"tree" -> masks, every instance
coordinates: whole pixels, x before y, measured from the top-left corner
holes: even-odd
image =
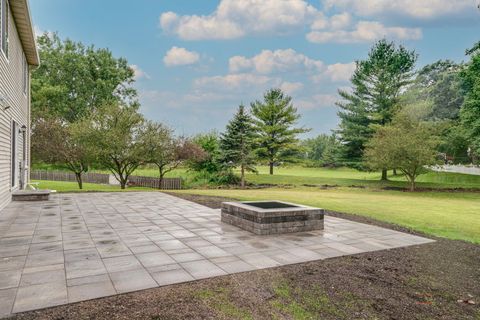
[[[81,140],[74,126],[66,123],[54,118],[46,118],[36,122],[33,132],[32,141],[32,153],[37,161],[41,161],[62,166],[74,173],[80,190],[83,189],[82,174],[88,171],[92,158],[92,154],[88,151],[86,145]]]
[[[114,104],[108,104],[96,110],[79,122],[77,130],[81,133],[83,142],[89,147],[89,151],[96,155],[96,160],[98,164],[110,170],[115,177],[120,183],[121,189],[125,189],[129,176],[137,169],[139,165],[146,163],[146,151],[144,117],[137,111],[138,106],[134,105]]]
[[[171,129],[160,123],[150,122],[149,121],[146,126],[144,139],[145,147],[145,162],[153,164],[157,167],[159,174],[159,188],[161,188],[162,182],[166,174],[172,171],[185,161],[191,159],[197,158],[202,154],[199,147],[188,139],[174,137]]]
[[[473,155],[480,155],[480,76],[480,40],[470,49],[466,51],[466,54],[470,56],[470,60],[462,71],[461,76],[463,83],[463,87],[466,93],[465,99],[461,109],[461,122],[467,137],[470,142],[471,148]]]
[[[431,124],[413,119],[407,115],[401,113],[396,116],[391,124],[382,127],[378,129],[372,138],[367,144],[365,151],[365,161],[370,168],[375,170],[387,167],[397,168],[405,175],[410,184],[410,190],[414,192],[416,178],[421,174],[427,172],[424,166],[436,164],[438,139],[434,134],[433,128]]]
[[[137,91],[131,86],[134,81],[134,71],[130,68],[126,59],[113,57],[112,53],[107,49],[97,49],[92,46],[86,46],[80,42],[75,42],[69,39],[62,41],[56,33],[52,34],[45,33],[37,38],[40,58],[42,63],[32,74],[32,117],[34,121],[45,116],[56,117],[64,121],[72,123],[79,120],[93,110],[103,105],[120,102],[127,103],[136,99]]]
[[[292,103],[292,98],[284,94],[281,89],[270,89],[264,95],[264,101],[256,101],[251,104],[251,111],[254,118],[254,124],[257,135],[257,154],[259,158],[267,160],[269,165],[271,175],[273,175],[273,170],[274,166],[278,161],[287,160],[289,154],[298,148],[298,134],[308,132],[308,129],[294,127],[300,117]]]
[[[426,116],[426,120],[454,120],[458,119],[461,106],[463,102],[465,94],[461,84],[460,72],[463,66],[449,60],[439,60],[422,68],[418,73],[414,81],[407,91],[405,95],[409,97],[409,103],[417,105],[423,102],[428,102],[430,106],[429,112]]]
[[[400,95],[407,85],[411,82],[412,74],[417,58],[416,52],[407,50],[404,46],[396,46],[393,42],[389,42],[384,39],[375,43],[371,49],[366,60],[356,61],[356,69],[351,79],[352,87],[351,92],[346,90],[339,90],[340,95],[344,100],[336,104],[342,109],[338,114],[341,121],[338,131],[344,144],[345,156],[352,166],[359,166],[365,145],[379,126],[384,126],[390,122],[397,109]],[[382,181],[387,179],[387,168],[382,168]]]
[[[341,154],[341,149],[342,147],[340,142],[334,134],[332,135],[321,134],[314,138],[306,139],[303,143],[304,147],[307,151],[306,155],[309,160],[313,161],[316,165],[327,166],[336,166],[340,162]]]
[[[190,167],[195,171],[200,172],[205,172],[209,174],[213,174],[218,173],[221,169],[221,154],[220,149],[219,136],[217,132],[213,131],[205,134],[199,134],[193,137],[192,141],[203,151],[203,155],[189,162]]]
[[[241,176],[240,181],[241,187],[245,188],[245,171],[257,172],[253,165],[254,161],[253,146],[255,138],[255,129],[253,126],[253,120],[245,110],[244,106],[240,105],[237,112],[232,120],[227,125],[225,133],[222,134],[220,138],[220,145],[222,153],[222,160],[231,166],[240,167]]]

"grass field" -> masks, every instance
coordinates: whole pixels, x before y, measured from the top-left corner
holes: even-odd
[[[403,226],[432,235],[480,243],[480,197],[478,193],[421,192],[416,193],[366,189],[340,188],[321,190],[319,188],[295,187],[290,189],[278,188],[240,190],[236,189],[182,190],[176,192],[205,195],[220,196],[242,200],[263,200],[272,199],[292,202],[348,213],[370,217],[379,220]]]
[[[130,187],[122,191],[119,186],[108,185],[88,183],[83,183],[83,188],[81,191],[78,187],[78,183],[74,182],[46,181],[40,180],[35,180],[31,182],[38,182],[38,189],[44,189],[55,190],[58,192],[104,192],[127,191],[153,191],[157,189],[146,188],[144,187]]]
[[[379,182],[380,173],[362,172],[346,168],[331,169],[321,168],[286,167],[276,168],[275,175],[269,175],[266,167],[259,167],[259,174],[248,174],[247,181],[254,184],[278,185],[270,188],[241,190],[235,189],[210,189],[198,184],[191,184],[192,174],[184,169],[178,169],[168,174],[169,177],[180,176],[186,180],[186,186],[192,189],[177,191],[186,193],[228,197],[243,200],[277,199],[325,208],[326,209],[365,216],[411,228],[432,235],[480,243],[480,193],[467,192],[425,191],[412,193],[400,191],[384,190],[383,187],[406,187],[407,183],[402,176],[390,176],[388,182]],[[436,189],[453,188],[480,189],[480,176],[450,173],[429,172],[419,178],[418,187]],[[79,191],[76,183],[41,181],[39,188],[55,189],[60,192],[72,192]],[[85,183],[83,191],[121,191],[118,186],[99,185]],[[156,169],[137,169],[135,175],[156,176]],[[154,190],[147,188],[128,188],[127,191]],[[323,185],[335,186],[335,188],[321,189]]]

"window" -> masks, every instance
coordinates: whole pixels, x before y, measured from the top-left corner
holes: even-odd
[[[0,0],[0,41],[1,49],[7,58],[8,58],[8,32],[9,6],[8,0]]]

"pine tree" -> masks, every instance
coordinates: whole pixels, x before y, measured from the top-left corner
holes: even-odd
[[[256,171],[253,165],[254,157],[253,150],[253,146],[255,138],[255,130],[253,126],[253,121],[250,115],[245,110],[244,106],[240,105],[237,112],[233,118],[227,125],[225,133],[222,134],[220,140],[220,145],[222,153],[222,160],[231,166],[240,167],[241,175],[241,188],[245,187],[245,171]]]
[[[296,109],[291,102],[292,98],[281,91],[281,89],[271,89],[265,93],[263,102],[257,101],[251,104],[252,112],[258,137],[257,141],[259,146],[257,149],[258,156],[268,161],[270,169],[270,174],[273,174],[273,167],[276,162],[287,159],[288,155],[293,153],[298,147],[298,142],[297,135],[309,131],[303,128],[295,128],[294,126],[300,117]]]
[[[359,164],[366,144],[378,127],[388,124],[392,119],[395,113],[402,90],[410,83],[417,56],[414,51],[410,51],[402,46],[396,46],[393,42],[389,42],[384,39],[375,43],[370,51],[366,60],[356,61],[356,69],[351,79],[352,91],[339,90],[339,94],[344,100],[336,104],[343,110],[338,113],[341,120],[339,132],[345,146],[345,156],[349,161]],[[387,179],[385,167],[382,171],[382,181]]]

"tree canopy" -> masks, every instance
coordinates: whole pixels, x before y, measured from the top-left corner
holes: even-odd
[[[263,101],[256,101],[251,104],[251,109],[257,134],[257,154],[260,159],[267,160],[270,170],[270,174],[273,174],[273,170],[274,166],[277,162],[287,160],[290,153],[294,153],[298,146],[298,134],[309,131],[309,129],[294,127],[301,116],[298,114],[297,109],[293,106],[291,97],[283,93],[281,89],[272,89],[265,92]]]
[[[220,145],[222,153],[222,160],[230,166],[240,167],[240,171],[241,175],[240,179],[242,187],[245,187],[245,171],[256,171],[253,165],[255,158],[253,150],[256,134],[255,129],[253,126],[253,120],[249,114],[246,111],[244,106],[240,105],[237,112],[227,125],[225,131],[220,138]]]
[[[47,115],[52,117],[56,117],[68,122],[74,122],[80,119],[94,109],[106,104],[119,102],[128,103],[136,100],[137,92],[132,86],[134,79],[134,71],[130,68],[126,59],[114,57],[109,49],[98,49],[93,46],[87,46],[80,42],[76,42],[69,39],[63,40],[55,33],[51,34],[45,33],[37,38],[39,53],[42,63],[32,74],[32,117],[34,121]]]
[[[406,177],[410,183],[410,189],[414,191],[416,178],[421,174],[427,172],[425,166],[435,164],[437,153],[436,148],[439,142],[434,132],[431,124],[413,119],[404,113],[399,113],[393,120],[391,124],[379,128],[366,146],[365,155],[365,159],[367,164],[371,169],[396,168],[400,170]]]
[[[463,87],[466,93],[465,99],[461,111],[461,121],[466,134],[469,139],[471,146],[471,151],[477,155],[480,155],[480,78],[480,42],[478,42],[471,48],[465,52],[470,56],[470,60],[460,74],[463,81]]]
[[[367,59],[356,61],[356,69],[351,79],[352,90],[339,90],[339,94],[344,99],[336,104],[342,109],[338,114],[341,120],[338,131],[344,144],[345,158],[349,159],[347,164],[357,167],[361,166],[361,161],[365,145],[378,127],[388,124],[397,110],[400,95],[402,91],[411,81],[417,57],[416,51],[410,51],[401,45],[397,47],[394,43],[384,39],[375,43],[369,53]],[[382,179],[386,179],[386,171],[383,170]]]

